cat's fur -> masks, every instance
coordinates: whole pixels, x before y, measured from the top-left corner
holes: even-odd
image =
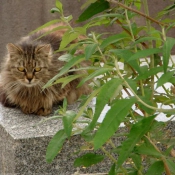
[[[53,54],[53,52],[59,48],[60,43],[62,36],[65,31],[64,29],[55,32],[45,36],[38,40],[34,40],[47,31],[52,29],[48,28],[29,36],[25,37],[15,44],[9,43],[7,46],[8,53],[6,56],[2,65],[1,76],[1,81],[0,85],[1,91],[0,101],[6,106],[15,106],[20,107],[23,112],[27,114],[33,113],[39,115],[47,115],[51,112],[53,104],[62,102],[65,97],[66,97],[69,105],[74,102],[83,94],[89,94],[91,90],[87,84],[85,84],[78,89],[77,86],[81,79],[74,80],[68,84],[63,88],[61,88],[61,84],[57,84],[50,87],[42,91],[42,87],[53,77],[58,73],[65,63],[58,60],[60,53]],[[72,72],[74,74],[86,73],[78,71],[80,72]]]

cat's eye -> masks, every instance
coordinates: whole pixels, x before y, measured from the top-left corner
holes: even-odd
[[[22,72],[26,71],[25,70],[25,68],[23,67],[18,67],[17,69]]]
[[[42,69],[39,67],[35,67],[34,71],[35,69],[35,72],[38,72]]]

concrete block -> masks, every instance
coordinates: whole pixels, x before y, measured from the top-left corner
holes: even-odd
[[[46,163],[45,157],[46,153],[46,149],[49,142],[52,137],[58,130],[62,129],[62,123],[58,120],[50,120],[40,125],[35,125],[44,119],[42,117],[31,115],[26,115],[22,114],[20,110],[17,109],[5,108],[0,105],[0,168],[0,175],[37,175],[70,175],[75,173],[78,169],[74,168],[73,163],[75,158],[79,156],[80,147],[84,145],[83,140],[78,136],[73,137],[65,143],[61,152],[55,159],[51,164]],[[108,172],[108,168],[110,167],[110,162],[105,162],[98,164],[98,166],[93,166],[89,168],[83,169],[85,168],[80,169],[80,173],[103,172]]]
[[[32,115],[25,115],[18,109],[9,108],[5,108],[0,105],[0,175],[65,175],[74,175],[78,172],[82,173],[108,173],[111,163],[108,159],[96,165],[89,168],[82,168],[76,169],[73,165],[75,158],[81,155],[80,149],[85,146],[85,142],[79,136],[75,136],[68,140],[67,140],[58,156],[57,156],[51,164],[48,164],[45,159],[47,145],[54,134],[58,131],[63,128],[60,120],[50,120],[44,123],[37,125],[43,118],[38,116]],[[167,129],[171,131],[172,137],[175,137],[175,121],[168,123]],[[113,140],[116,145],[120,145],[124,138],[120,137]],[[127,128],[121,127],[118,132],[125,132]],[[76,110],[77,104],[70,106],[70,109]],[[84,153],[88,151],[84,151]]]

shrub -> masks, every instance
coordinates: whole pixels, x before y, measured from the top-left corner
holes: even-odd
[[[75,159],[75,166],[89,166],[101,162],[106,155],[110,159],[113,165],[109,170],[109,175],[114,175],[119,173],[126,174],[144,174],[149,175],[166,173],[168,175],[175,173],[174,152],[174,138],[170,136],[169,130],[165,129],[171,121],[175,111],[174,107],[175,97],[174,85],[175,81],[174,74],[174,61],[171,55],[172,49],[175,44],[175,39],[171,37],[167,37],[167,32],[175,26],[175,20],[168,19],[166,15],[174,12],[175,5],[168,6],[157,14],[156,18],[149,17],[149,9],[147,4],[147,0],[140,1],[130,0],[121,1],[113,0],[87,0],[82,6],[83,11],[76,22],[86,22],[82,27],[72,27],[70,23],[74,17],[70,16],[64,16],[62,5],[60,1],[56,0],[56,7],[50,10],[59,14],[60,18],[49,22],[37,29],[37,30],[60,21],[66,22],[68,31],[63,36],[60,47],[57,51],[66,51],[66,53],[62,58],[67,62],[58,75],[54,77],[43,87],[46,88],[56,82],[60,83],[59,78],[61,75],[69,71],[72,66],[77,65],[84,60],[91,60],[92,65],[85,68],[78,67],[77,69],[86,69],[88,74],[79,85],[80,86],[85,82],[93,78],[93,91],[89,96],[84,97],[77,113],[73,111],[67,111],[67,105],[65,100],[62,108],[59,109],[57,115],[62,118],[64,129],[57,132],[50,142],[48,146],[46,158],[50,163],[61,149],[64,142],[72,136],[79,134],[84,139],[85,143],[90,144],[94,150],[101,150],[105,155],[100,155],[92,153],[88,153],[81,157]],[[92,27],[97,26],[103,27],[105,25],[118,25],[122,28],[122,32],[113,34],[109,33],[86,32]],[[99,117],[106,104],[110,107],[106,114],[102,124],[98,122]],[[119,147],[116,146],[112,138],[126,135],[126,138]],[[85,118],[86,125],[83,129],[75,126],[80,122],[80,116]],[[168,121],[164,122],[157,121],[156,117],[162,113],[167,117]],[[136,19],[137,17],[146,19],[146,26],[139,26]],[[128,131],[117,134],[121,123],[124,123]],[[96,100],[95,109],[88,105],[94,97]],[[83,50],[83,54],[76,56],[74,54],[77,49]],[[160,31],[153,27],[152,23],[159,24]],[[61,83],[65,83],[71,80],[68,75]],[[109,144],[114,149],[108,150],[104,145]],[[85,35],[85,39],[79,40],[80,35]],[[70,42],[78,38],[78,42],[73,44]],[[146,168],[143,162],[148,162]],[[166,86],[168,82],[171,86]],[[125,166],[127,162],[130,166]],[[117,159],[114,154],[118,155]],[[144,11],[141,11],[141,6]]]

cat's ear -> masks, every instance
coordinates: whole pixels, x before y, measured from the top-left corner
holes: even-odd
[[[15,54],[20,54],[22,52],[21,48],[11,43],[8,43],[6,47],[7,47],[8,52],[10,55]]]
[[[52,49],[50,44],[45,44],[47,45],[41,45],[36,48],[36,52],[37,54],[41,54],[50,55],[52,53]]]

